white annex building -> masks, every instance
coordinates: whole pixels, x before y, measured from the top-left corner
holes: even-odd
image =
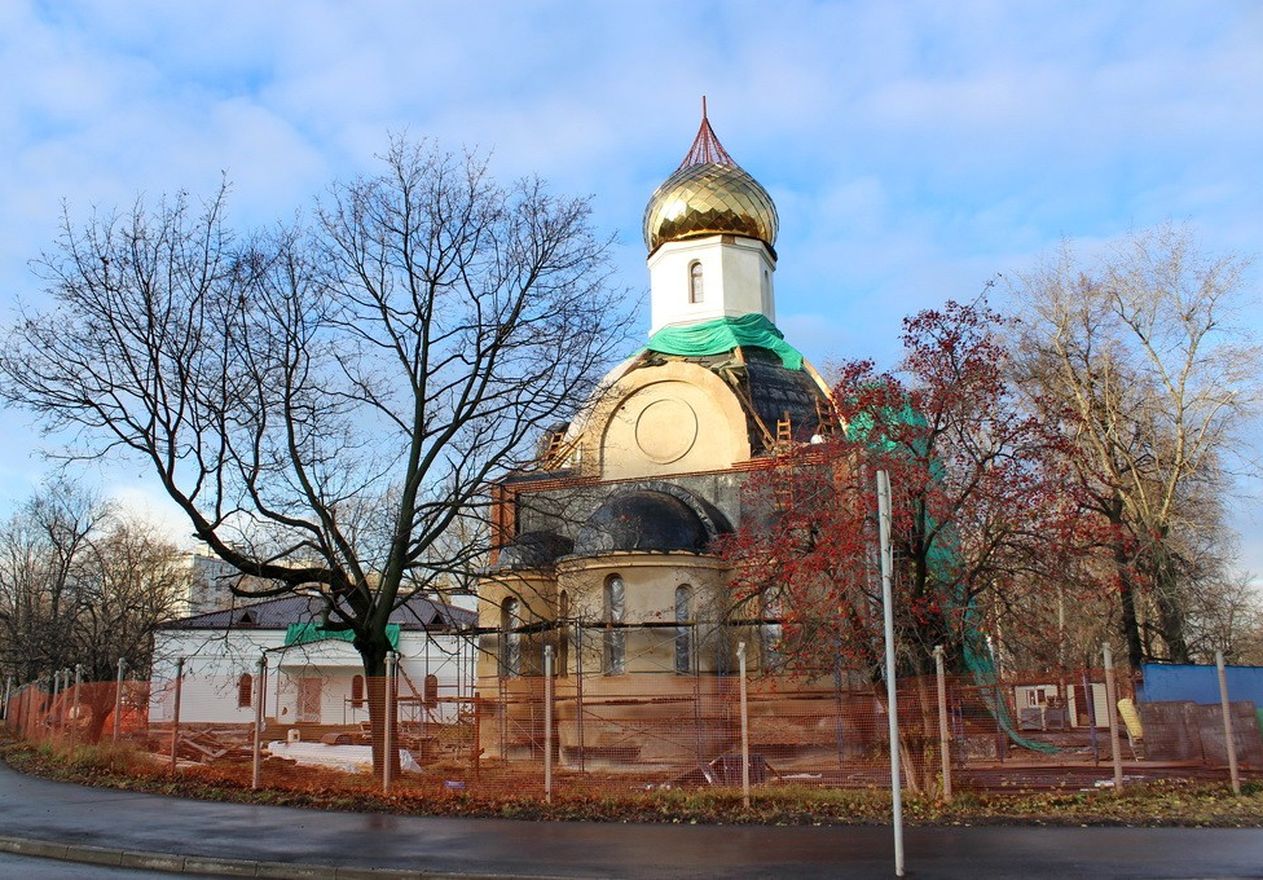
[[[360,658],[346,634],[320,627],[321,598],[293,595],[188,617],[168,623],[156,631],[149,720],[162,723],[173,718],[176,665],[183,660],[180,723],[252,724],[254,699],[259,656],[266,653],[265,722],[286,727],[357,724],[369,719],[368,695]],[[416,596],[392,613],[387,632],[399,655],[399,717],[405,721],[451,722],[456,719],[461,699],[473,695],[473,649],[468,636],[457,633],[474,625],[473,612]]]

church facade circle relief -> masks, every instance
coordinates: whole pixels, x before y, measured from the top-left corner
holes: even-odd
[[[694,446],[698,433],[698,417],[690,404],[677,398],[661,398],[650,403],[642,409],[635,422],[635,440],[641,452],[649,459],[661,464],[668,464],[683,458]]]

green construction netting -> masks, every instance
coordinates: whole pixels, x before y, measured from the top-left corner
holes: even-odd
[[[1012,719],[998,674],[992,650],[979,627],[980,615],[974,597],[969,596],[965,587],[955,575],[959,561],[957,538],[951,530],[943,530],[927,554],[930,573],[943,597],[943,606],[949,618],[958,615],[961,622],[963,658],[983,702],[1001,730],[1018,746],[1037,752],[1049,753],[1059,751],[1054,745],[1029,739],[1018,733]],[[848,437],[887,454],[895,450],[895,443],[876,429],[875,420],[867,413],[848,424]],[[883,418],[911,425],[925,425],[925,418],[910,405],[906,404],[900,409],[883,411]],[[932,478],[941,479],[943,474],[942,462],[932,461],[930,467]]]
[[[778,354],[784,368],[801,371],[804,359],[800,352],[784,340],[783,334],[763,314],[748,314],[737,318],[726,317],[692,325],[664,327],[651,336],[646,347],[650,351],[683,356],[706,356],[726,353],[740,346],[760,347]]]
[[[294,623],[288,625],[284,643],[286,647],[311,643],[326,640],[335,640],[349,642],[354,641],[354,632],[350,630],[332,630],[324,628],[315,623]],[[397,651],[399,646],[400,624],[387,624],[386,629],[387,639],[393,649]]]

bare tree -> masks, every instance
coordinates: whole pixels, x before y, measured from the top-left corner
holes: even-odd
[[[590,230],[588,201],[552,197],[536,179],[498,187],[478,157],[453,158],[429,146],[394,140],[384,158],[384,174],[334,186],[312,222],[241,241],[224,221],[224,190],[195,212],[186,197],[95,220],[79,231],[67,219],[56,248],[42,260],[57,307],[45,314],[22,316],[0,358],[3,397],[36,411],[50,428],[77,428],[75,455],[92,456],[120,448],[143,458],[190,522],[195,536],[244,574],[271,584],[249,595],[274,595],[315,585],[326,595],[326,626],[352,630],[370,687],[377,766],[382,758],[380,703],[389,614],[414,592],[467,571],[486,549],[479,540],[446,541],[456,526],[483,515],[491,478],[530,464],[537,435],[581,404],[623,343],[628,311],[609,286],[605,243]]]
[[[21,682],[38,679],[75,666],[86,686],[75,698],[88,710],[87,736],[95,742],[114,703],[114,688],[92,687],[93,682],[112,682],[120,658],[133,675],[146,675],[151,662],[153,629],[176,613],[188,580],[178,566],[179,552],[173,544],[154,537],[147,523],[122,519],[88,493],[73,484],[60,480],[47,486],[0,528],[0,665]]]
[[[157,537],[147,523],[114,515],[106,520],[85,551],[82,579],[78,592],[75,624],[66,635],[74,663],[80,667],[84,682],[112,682],[120,660],[133,677],[146,678],[152,666],[155,628],[176,616],[190,588],[189,571],[181,563],[181,553],[173,543]],[[89,742],[97,742],[114,704],[114,687],[86,687],[77,700],[87,711],[85,735]]]
[[[0,529],[0,664],[20,681],[32,681],[76,663],[70,633],[77,621],[91,542],[107,515],[97,500],[70,484],[58,480],[30,499]]]
[[[1129,238],[1112,257],[1093,267],[1082,266],[1067,249],[1054,264],[1021,280],[1017,294],[1023,306],[1023,383],[1048,419],[1060,421],[1082,451],[1077,481],[1087,505],[1113,529],[1109,542],[1130,661],[1134,666],[1156,653],[1149,635],[1159,636],[1169,659],[1188,662],[1190,654],[1188,627],[1190,549],[1207,520],[1204,513],[1226,487],[1225,467],[1259,398],[1259,350],[1232,322],[1242,303],[1242,260],[1234,257],[1207,258],[1197,253],[1187,231],[1168,226]],[[1144,622],[1150,608],[1153,623]]]

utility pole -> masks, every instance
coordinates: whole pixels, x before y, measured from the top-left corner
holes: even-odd
[[[899,733],[895,671],[896,667],[893,616],[893,588],[892,579],[893,557],[891,545],[891,492],[888,472],[879,469],[876,474],[879,511],[879,530],[885,649],[885,669],[891,776],[892,820],[894,843],[895,877],[904,877],[904,860]]]

